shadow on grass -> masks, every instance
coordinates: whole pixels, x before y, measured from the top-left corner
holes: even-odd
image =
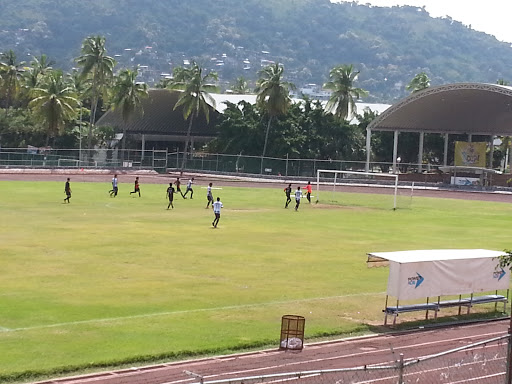
[[[416,331],[426,329],[430,329],[438,327],[444,327],[454,325],[463,325],[471,323],[480,322],[499,320],[507,319],[511,316],[501,311],[493,311],[491,312],[484,312],[458,315],[440,316],[436,319],[431,318],[427,320],[423,319],[423,320],[400,321],[400,317],[398,317],[396,325],[368,325],[369,329],[374,333],[381,334],[399,332]]]

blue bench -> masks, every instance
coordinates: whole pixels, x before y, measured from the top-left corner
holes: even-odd
[[[438,311],[444,308],[455,307],[459,307],[459,316],[461,313],[461,307],[467,307],[467,314],[469,314],[471,309],[474,305],[481,304],[495,303],[495,311],[499,302],[504,304],[504,312],[506,312],[506,306],[508,302],[508,298],[505,296],[497,294],[493,295],[473,296],[466,298],[459,297],[459,299],[442,301],[441,302],[439,297],[437,302],[429,303],[405,305],[387,306],[383,311],[385,314],[384,325],[387,325],[387,319],[388,315],[393,315],[393,325],[395,325],[397,316],[401,313],[420,311],[425,311],[426,313],[425,319],[428,319],[428,311],[434,311],[435,313],[434,317],[436,320]]]
[[[395,325],[397,316],[401,313],[411,312],[418,311],[426,311],[426,319],[428,319],[428,311],[433,310],[435,313],[435,318],[437,318],[437,313],[439,310],[439,305],[436,303],[422,303],[424,304],[401,305],[394,306],[390,306],[386,307],[383,311],[385,314],[384,325],[387,325],[387,319],[388,315],[393,315],[393,325]]]
[[[497,304],[501,302],[502,303],[504,304],[504,310],[502,311],[506,312],[506,306],[508,302],[508,298],[504,296],[495,294],[496,295],[486,295],[482,296],[472,297],[469,299],[471,307],[472,306],[478,304],[495,303],[495,311],[497,308]],[[469,308],[468,311],[469,313]]]

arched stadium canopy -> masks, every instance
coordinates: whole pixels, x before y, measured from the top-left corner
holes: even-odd
[[[447,160],[448,134],[467,134],[470,142],[472,135],[485,135],[490,137],[491,147],[491,157],[493,150],[493,136],[512,136],[512,87],[493,84],[469,83],[458,83],[433,87],[414,93],[389,108],[370,124],[367,129],[367,159],[366,166],[369,170],[371,148],[370,143],[372,131],[395,131],[393,158],[393,169],[396,170],[398,132],[418,132],[420,136],[420,144],[418,162],[421,166],[423,151],[423,137],[425,133],[437,133],[445,135],[444,165],[446,166]]]

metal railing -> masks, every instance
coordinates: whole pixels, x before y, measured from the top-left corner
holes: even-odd
[[[201,380],[194,384],[253,384],[279,382],[292,382],[300,384],[385,383],[401,384],[414,383],[441,383],[445,382],[456,383],[470,382],[481,383],[505,383],[508,363],[507,353],[510,336],[506,334],[501,336],[431,355],[408,359],[402,354],[394,361],[347,368],[290,372],[244,377],[233,377],[209,381],[199,375],[192,374]],[[218,372],[215,376],[223,376]]]
[[[35,148],[1,148],[0,153],[0,167],[51,168],[116,168],[154,169],[160,172],[165,172],[168,168],[180,169],[184,153],[180,152],[169,152],[165,150],[143,150],[97,149],[92,150]],[[188,155],[185,168],[189,170],[222,173],[239,173],[306,177],[315,177],[318,169],[353,171],[365,171],[365,160],[357,161],[281,158],[254,156],[204,153],[197,152]],[[390,172],[392,168],[392,162],[371,162],[370,167],[370,172]],[[401,163],[399,168],[403,172],[413,172],[419,169],[418,164]],[[436,170],[440,165],[423,164],[422,170]]]

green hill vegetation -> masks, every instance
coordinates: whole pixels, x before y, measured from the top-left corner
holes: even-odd
[[[0,4],[0,53],[13,49],[20,58],[45,54],[57,62],[56,66],[68,71],[75,65],[73,58],[79,56],[81,41],[90,34],[106,36],[108,53],[116,58],[122,68],[141,64],[145,81],[158,83],[161,73],[171,73],[173,68],[183,64],[183,60],[196,60],[204,67],[217,71],[226,89],[238,76],[243,75],[252,82],[256,79],[258,70],[271,60],[285,64],[287,80],[299,85],[311,83],[323,84],[331,68],[341,63],[352,63],[360,72],[359,85],[371,93],[365,101],[393,101],[406,95],[405,86],[415,74],[425,71],[435,85],[452,82],[495,82],[498,78],[512,79],[512,47],[450,18],[433,18],[422,8],[407,6],[388,8],[372,7],[355,2],[334,4],[326,0],[247,0],[243,2],[228,0],[212,2],[205,0],[182,1],[118,0],[67,0],[63,2],[44,0],[3,0]]]

